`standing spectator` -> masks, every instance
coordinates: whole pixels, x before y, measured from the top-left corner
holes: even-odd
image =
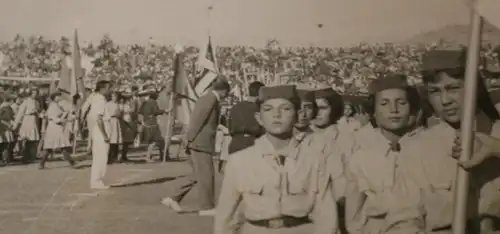
[[[69,132],[64,129],[67,121],[71,121],[72,116],[70,112],[66,110],[61,106],[60,102],[61,92],[56,92],[51,95],[51,102],[47,111],[47,115],[48,121],[46,132],[46,136],[49,136],[43,138],[43,152],[42,157],[39,168],[44,170],[45,166],[45,163],[49,156],[54,150],[61,149],[63,154],[64,159],[68,161],[71,166],[74,167],[75,163],[71,156],[71,145]]]
[[[218,124],[220,109],[220,101],[226,97],[230,90],[229,84],[224,78],[218,77],[213,86],[213,91],[207,93],[198,99],[193,112],[186,138],[186,152],[193,168],[194,173],[191,178],[178,189],[173,197],[168,197],[163,199],[162,203],[178,212],[182,211],[179,203],[190,190],[196,185],[198,186],[199,215],[214,215],[214,173],[213,156],[215,149],[215,135]]]
[[[35,159],[37,154],[38,142],[40,139],[40,133],[38,125],[39,117],[41,112],[41,108],[37,100],[38,96],[38,90],[34,87],[29,90],[31,95],[27,97],[20,106],[16,116],[15,123],[15,128],[19,128],[18,135],[19,133],[19,139],[24,142],[23,153],[23,163],[27,163],[31,162]]]
[[[110,81],[102,80],[97,82],[96,93],[92,101],[89,113],[89,117],[93,123],[92,136],[92,162],[90,184],[91,189],[108,189],[109,187],[104,184],[103,180],[106,174],[109,146],[109,140],[108,133],[106,132],[104,116],[105,112],[106,102],[105,96],[108,92],[110,87]]]

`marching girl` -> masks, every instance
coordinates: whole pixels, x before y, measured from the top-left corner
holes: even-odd
[[[134,121],[133,116],[135,113],[134,107],[132,101],[132,93],[125,93],[122,95],[120,108],[123,114],[123,118],[121,119],[122,133],[123,139],[121,155],[120,160],[121,162],[125,162],[129,161],[127,155],[130,145],[133,144],[135,138],[137,134],[137,123]]]
[[[2,156],[3,163],[7,165],[12,162],[14,158],[13,153],[14,147],[16,142],[15,139],[13,126],[15,114],[11,106],[13,102],[13,97],[6,96],[3,102],[0,99],[0,153]]]
[[[122,121],[123,113],[119,103],[120,98],[120,94],[117,92],[112,92],[110,95],[109,100],[106,104],[103,120],[105,121],[106,133],[108,134],[109,142],[110,146],[108,154],[108,164],[114,163],[118,158],[119,150],[119,146],[123,143],[122,126]]]
[[[360,111],[356,111],[356,109],[354,105],[350,103],[346,103],[344,106],[344,114],[340,120],[338,122],[339,127],[343,130],[350,132],[356,131],[363,126],[362,125],[356,118],[356,116],[359,112]]]
[[[425,229],[424,217],[425,217],[423,198],[420,191],[415,185],[414,177],[409,176],[413,166],[408,156],[409,152],[407,145],[416,140],[419,132],[410,131],[410,118],[418,113],[420,106],[420,98],[409,91],[405,75],[389,75],[373,81],[369,86],[369,105],[367,105],[367,111],[372,118],[373,129],[370,141],[365,142],[351,154],[347,162],[346,175],[348,182],[346,190],[346,223],[349,233],[380,234],[384,233],[411,234],[422,233]]]
[[[300,101],[300,108],[298,111],[298,118],[296,123],[294,127],[294,131],[296,134],[301,133],[311,134],[313,131],[311,127],[311,122],[314,118],[316,114],[317,110],[316,104],[314,96],[314,92],[311,90],[302,90],[298,89],[297,94]]]
[[[332,192],[338,204],[340,221],[339,225],[342,231],[345,232],[343,220],[344,212],[344,196],[346,181],[344,175],[344,170],[345,158],[349,156],[351,148],[350,148],[352,136],[338,130],[337,122],[343,113],[343,102],[342,97],[331,88],[324,89],[316,90],[314,93],[317,109],[317,113],[313,122],[314,126],[314,133],[310,135],[304,141],[312,147],[322,153],[323,158],[320,159],[325,163],[327,171],[333,183]]]
[[[439,118],[440,122],[421,134],[418,141],[412,142],[410,147],[415,153],[409,157],[415,159],[413,177],[418,179],[418,186],[425,191],[426,223],[428,231],[434,233],[452,233],[451,227],[453,216],[456,175],[458,167],[456,157],[460,155],[460,142],[459,138],[460,132],[461,116],[464,106],[465,51],[443,51],[437,50],[423,54],[422,75],[428,101],[435,115]],[[471,172],[470,188],[469,193],[467,221],[467,233],[479,233],[494,231],[493,221],[498,218],[498,210],[490,210],[491,206],[499,202],[500,177],[497,160],[490,163],[484,164]],[[490,121],[482,121],[481,119],[497,120],[498,116],[489,97],[482,79],[478,81],[476,118],[474,122],[474,158],[486,148],[481,136],[490,136],[492,128]]]
[[[27,163],[31,162],[36,159],[38,144],[41,136],[40,135],[38,124],[38,120],[42,111],[38,101],[37,102],[38,93],[38,89],[32,87],[29,91],[29,96],[27,96],[19,107],[15,120],[14,128],[18,130],[18,135],[20,141],[24,142],[23,147],[23,163]]]
[[[64,109],[60,102],[61,102],[61,92],[56,92],[51,95],[51,100],[50,104],[46,114],[48,122],[46,129],[45,136],[43,139],[43,152],[39,167],[41,169],[45,169],[45,164],[47,160],[49,155],[59,148],[62,152],[64,159],[73,167],[75,166],[75,162],[71,157],[71,149],[70,132],[66,130],[67,122],[73,120],[70,112]]]
[[[331,234],[338,232],[337,211],[331,188],[332,184],[325,171],[324,166],[318,157],[310,156],[322,154],[302,142],[305,133],[295,135],[293,133],[300,104],[294,86],[277,86],[275,87],[261,87],[259,96],[258,111],[254,116],[265,131],[264,135],[255,140],[255,144],[230,156],[227,165],[215,217],[214,234]]]

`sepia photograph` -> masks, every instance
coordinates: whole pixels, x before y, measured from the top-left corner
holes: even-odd
[[[500,234],[500,0],[52,0],[0,0],[0,191],[0,234],[444,234]]]

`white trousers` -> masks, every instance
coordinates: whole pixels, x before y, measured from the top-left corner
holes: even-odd
[[[92,140],[93,136],[92,133],[94,128],[95,122],[89,116],[86,121],[87,121],[88,135],[87,140],[88,138],[88,142],[87,149],[92,149]]]
[[[90,183],[91,187],[96,186],[100,186],[104,185],[103,180],[105,176],[107,167],[109,144],[104,141],[104,137],[101,132],[97,124],[94,124],[92,132],[92,159],[91,174]]]

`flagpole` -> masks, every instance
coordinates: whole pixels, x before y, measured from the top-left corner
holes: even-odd
[[[175,46],[174,64],[176,71],[172,78],[170,94],[169,101],[169,106],[170,110],[168,114],[167,130],[163,154],[163,162],[166,162],[167,156],[169,155],[169,151],[171,143],[171,137],[172,139],[175,123],[175,119],[177,108],[175,107],[176,103],[176,90],[178,75],[179,63],[183,64],[182,48],[179,46]]]
[[[472,131],[475,117],[477,84],[478,80],[478,71],[481,35],[481,17],[472,6],[471,15],[470,36],[468,49],[464,90],[465,88],[464,106],[464,110],[462,114],[461,129],[461,143],[462,151],[460,157],[461,160],[469,160],[473,151],[473,143],[474,135]],[[454,212],[452,230],[452,234],[466,234],[467,209],[467,205],[469,189],[469,173],[459,167],[457,174],[454,202]]]

